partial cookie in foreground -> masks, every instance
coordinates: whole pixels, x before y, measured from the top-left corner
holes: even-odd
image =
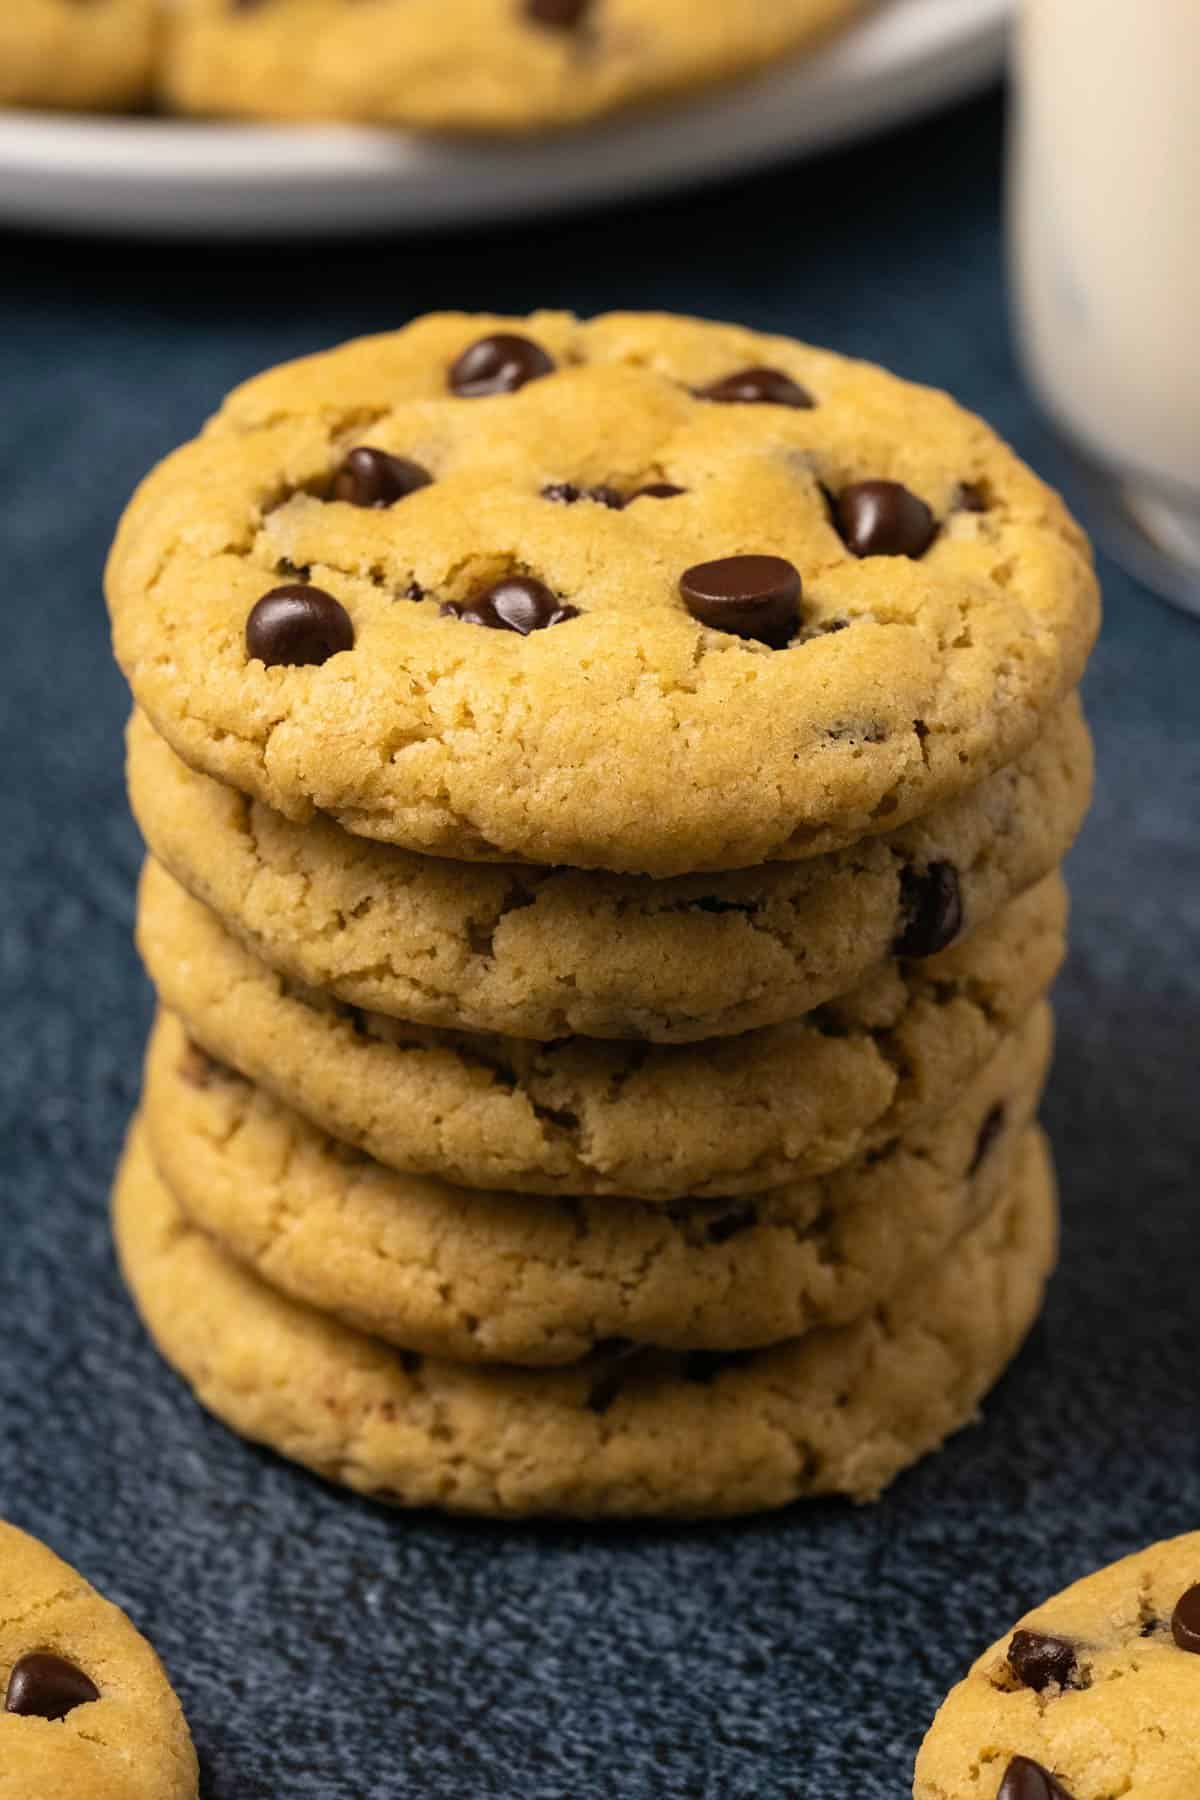
[[[1056,1249],[1055,1186],[1044,1142],[1035,1130],[1025,1141],[1010,1194],[924,1278],[855,1326],[816,1332],[775,1349],[732,1356],[608,1353],[553,1371],[464,1365],[407,1355],[278,1295],[190,1226],[154,1170],[140,1127],[135,1125],[115,1192],[115,1228],[123,1268],[141,1314],[161,1350],[211,1410],[234,1428],[333,1479],[393,1503],[489,1514],[713,1516],[782,1506],[801,1496],[835,1492],[871,1500],[902,1470],[966,1423],[1022,1342],[1039,1308]]]
[[[0,1800],[195,1800],[198,1790],[197,1762],[183,1713],[156,1654],[125,1616],[39,1541],[0,1520]]]
[[[198,439],[171,456],[141,487],[120,526],[107,578],[117,657],[150,721],[186,761],[302,822],[321,809],[358,834],[440,856],[668,875],[805,859],[884,833],[959,797],[1030,748],[1079,679],[1098,624],[1098,596],[1088,545],[1060,502],[983,424],[942,395],[788,339],[662,315],[613,315],[584,324],[563,313],[522,319],[442,315],[274,371],[236,391]]]
[[[1149,1547],[1083,1579],[1023,1617],[1015,1629],[983,1654],[943,1704],[918,1755],[913,1793],[917,1800],[1185,1800],[1195,1800],[1200,1787],[1200,1531]]]
[[[661,1046],[573,1038],[552,1044],[433,1030],[358,1011],[288,984],[256,959],[151,859],[143,872],[137,942],[160,997],[201,1046],[337,1137],[396,1169],[439,1176],[458,1185],[559,1195],[612,1194],[660,1202],[752,1192],[831,1169],[946,1109],[1047,990],[1062,960],[1067,898],[1060,875],[1050,876],[972,937],[925,961],[887,964],[858,989],[796,1022],[702,1045]]]
[[[607,1339],[690,1351],[757,1348],[861,1316],[921,1272],[985,1215],[1009,1180],[1019,1144],[1036,1110],[1052,1044],[1049,1008],[1041,1007],[1000,1050],[947,1117],[828,1177],[731,1202],[685,1203],[669,1208],[479,1192],[393,1172],[339,1145],[189,1043],[177,1019],[161,1013],[149,1046],[142,1125],[158,1172],[189,1219],[283,1293],[403,1347],[457,1360],[549,1365],[578,1360]]]
[[[170,9],[163,81],[170,102],[187,111],[277,118],[344,119],[456,131],[521,134],[591,119],[630,104],[702,88],[743,75],[809,43],[859,11],[865,0],[742,0],[736,9],[681,0],[452,0],[418,0],[366,5],[337,0],[176,0]]]
[[[737,872],[656,882],[643,878],[427,858],[351,835],[322,817],[300,825],[185,765],[137,711],[128,730],[128,775],[133,809],[153,855],[261,959],[289,978],[355,1005],[426,1025],[549,1040],[574,1035],[681,1043],[737,1033],[797,1017],[856,985],[899,945],[906,954],[930,955],[978,927],[1062,860],[1082,821],[1091,794],[1092,746],[1074,695],[1025,754],[964,796],[894,833],[825,857]]]
[[[39,108],[105,109],[132,105],[147,95],[158,19],[158,0],[6,0],[0,7],[0,106]]]

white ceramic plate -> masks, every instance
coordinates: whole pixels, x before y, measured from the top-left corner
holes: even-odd
[[[100,119],[0,112],[0,223],[179,238],[274,237],[490,222],[656,191],[843,143],[970,92],[994,76],[1001,64],[1011,0],[886,0],[818,55],[710,98],[533,142],[476,144],[364,129],[197,124],[156,118]]]

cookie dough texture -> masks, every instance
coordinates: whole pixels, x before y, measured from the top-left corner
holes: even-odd
[[[525,0],[264,0],[238,13],[231,0],[177,0],[167,41],[164,83],[169,99],[182,110],[286,118],[339,118],[453,130],[522,133],[593,118],[628,104],[701,87],[749,72],[810,41],[858,11],[863,0],[745,0],[737,9],[678,0],[589,0],[574,27],[538,24]]]
[[[905,878],[941,861],[956,869],[966,934],[1058,864],[1074,839],[1091,796],[1092,750],[1078,702],[1070,699],[1027,753],[965,796],[899,831],[829,856],[749,871],[663,881],[532,867],[447,863],[353,836],[320,816],[303,826],[187,767],[136,711],[128,731],[128,775],[133,809],[154,856],[257,955],[283,975],[349,1003],[424,1024],[548,1040],[571,1035],[683,1042],[733,1034],[799,1016],[857,984],[888,955],[906,920]]]
[[[144,711],[184,760],[302,823],[318,808],[355,833],[445,857],[670,875],[821,856],[928,814],[1026,752],[1078,680],[1097,627],[1098,596],[1087,544],[1058,499],[984,425],[941,394],[786,338],[662,315],[616,314],[585,323],[558,312],[518,320],[445,314],[275,370],[236,391],[203,433],[149,476],[124,517],[108,569],[116,654]],[[799,635],[781,651],[697,623],[680,598],[679,576],[695,563],[749,552],[787,557],[804,578]],[[263,593],[300,570],[348,611],[355,645],[317,667],[266,666],[246,653],[246,617]],[[875,477],[902,482],[932,510],[940,529],[924,556],[853,556],[833,527],[827,495]],[[554,360],[555,371],[510,393],[463,399],[447,389],[450,364],[484,333],[523,332]],[[579,615],[529,634],[473,627],[441,611],[514,571],[543,582]],[[381,511],[325,499],[345,454],[364,443],[417,460],[434,480]],[[772,365],[804,386],[814,405],[716,404],[693,391],[752,365]],[[592,500],[555,504],[541,490],[556,482],[631,492],[654,481],[687,491],[611,509]]]
[[[398,1170],[441,1177],[458,1185],[560,1195],[613,1194],[660,1202],[752,1192],[829,1170],[947,1108],[1049,987],[1062,958],[1067,896],[1059,875],[1048,877],[971,938],[924,962],[886,964],[855,992],[794,1023],[697,1046],[646,1046],[570,1038],[551,1045],[431,1030],[356,1011],[290,985],[258,961],[153,861],[147,861],[140,893],[137,943],[161,999],[205,1049],[338,1138]]]
[[[1200,1531],[1149,1547],[1079,1581],[1019,1620],[1017,1627],[1067,1640],[1076,1646],[1076,1670],[1065,1687],[1055,1683],[1038,1692],[1020,1683],[1007,1661],[1011,1632],[986,1651],[943,1704],[918,1756],[914,1788],[915,1800],[995,1800],[1009,1762],[1016,1756],[1028,1757],[1050,1773],[1074,1800],[1192,1800],[1200,1790],[1200,1740],[1195,1729],[1200,1707],[1200,1655],[1179,1649],[1172,1636],[1171,1617],[1182,1595],[1200,1581]]]
[[[280,1291],[406,1348],[456,1360],[551,1364],[575,1361],[611,1338],[681,1350],[736,1350],[759,1347],[860,1316],[940,1255],[987,1212],[1009,1179],[1018,1145],[1035,1112],[1052,1042],[1049,1012],[1044,1006],[1006,1043],[947,1117],[854,1166],[740,1202],[689,1203],[670,1209],[614,1205],[608,1200],[561,1201],[458,1189],[428,1178],[400,1175],[350,1152],[193,1047],[175,1018],[161,1014],[149,1049],[143,1108],[145,1133],[157,1168],[188,1218]]]
[[[99,1691],[99,1698],[52,1720],[0,1710],[0,1800],[194,1800],[199,1790],[196,1757],[180,1707],[155,1652],[124,1615],[41,1542],[0,1521],[0,1709],[15,1665],[31,1654],[48,1653],[72,1663]]]
[[[35,108],[108,109],[136,103],[148,92],[156,26],[157,0],[6,0],[0,8],[0,105]]]
[[[335,1480],[396,1504],[490,1514],[641,1515],[705,1516],[782,1506],[803,1495],[843,1492],[863,1500],[876,1497],[895,1475],[972,1418],[981,1398],[1019,1347],[1036,1314],[1055,1254],[1056,1216],[1051,1168],[1040,1136],[1028,1134],[1009,1196],[930,1273],[856,1325],[807,1337],[724,1364],[652,1351],[633,1358],[609,1353],[558,1371],[471,1366],[407,1356],[274,1292],[191,1227],[155,1171],[137,1126],[116,1185],[115,1224],[125,1274],[150,1333],[206,1406],[232,1427]]]

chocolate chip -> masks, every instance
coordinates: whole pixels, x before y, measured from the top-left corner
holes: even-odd
[[[247,653],[268,666],[319,666],[338,653],[352,649],[355,640],[352,623],[344,607],[334,597],[318,587],[297,583],[276,587],[260,598],[248,616],[245,634]]]
[[[997,1795],[997,1800],[1074,1800],[1067,1790],[1042,1766],[1029,1758],[1018,1756],[1010,1762]]]
[[[50,1652],[34,1652],[23,1657],[13,1666],[7,1690],[5,1705],[9,1713],[55,1721],[62,1719],[77,1707],[97,1701],[100,1697],[99,1691],[90,1679],[74,1664]]]
[[[591,0],[525,0],[525,15],[533,22],[550,28],[567,30],[575,28],[581,24],[591,4]]]
[[[925,553],[937,532],[936,520],[926,504],[899,483],[883,480],[869,480],[844,488],[833,501],[834,519],[840,536],[855,556],[862,558],[881,555],[902,555],[916,559]]]
[[[432,477],[421,465],[378,449],[363,446],[350,450],[335,477],[333,487],[334,498],[359,507],[380,509],[389,507],[408,495],[431,483]]]
[[[687,490],[666,482],[650,483],[636,490],[627,497],[625,504],[629,505],[641,498],[669,499],[684,494]]]
[[[981,1167],[991,1149],[1003,1130],[1006,1119],[1006,1109],[1003,1103],[997,1102],[989,1111],[980,1126],[967,1176],[974,1176]],[[1032,1634],[1018,1632],[1017,1636],[1027,1637]],[[1056,1641],[1047,1638],[1046,1642]]]
[[[441,607],[442,615],[456,617],[465,623],[516,632],[523,636],[578,616],[578,608],[562,603],[544,584],[531,577],[510,576],[493,585],[465,604],[449,603]]]
[[[747,555],[731,557],[693,566],[680,577],[680,591],[694,619],[712,628],[781,649],[790,641],[798,626],[802,587],[800,574],[790,562],[777,556]]]
[[[554,503],[571,505],[581,500],[589,500],[613,510],[620,510],[625,503],[619,492],[612,487],[601,485],[589,488],[581,488],[569,482],[555,482],[542,488],[541,497]]]
[[[962,927],[963,911],[958,873],[954,865],[945,861],[934,861],[923,872],[907,867],[901,873],[901,909],[906,922],[894,945],[895,955],[916,959],[935,955],[952,943]]]
[[[769,367],[752,367],[734,373],[695,391],[697,397],[720,403],[749,404],[769,404],[805,409],[812,408],[815,403],[811,395],[799,384],[783,372]]]
[[[527,338],[516,334],[498,333],[479,339],[460,354],[449,370],[448,385],[458,397],[477,397],[514,392],[530,382],[553,372],[556,364],[542,348]]]
[[[1182,1650],[1200,1655],[1200,1585],[1194,1585],[1183,1594],[1174,1610],[1171,1623],[1172,1635],[1177,1646]]]
[[[1052,1685],[1067,1686],[1077,1669],[1076,1647],[1066,1639],[1026,1629],[1014,1632],[1006,1657],[1010,1667],[1022,1685],[1039,1693]]]

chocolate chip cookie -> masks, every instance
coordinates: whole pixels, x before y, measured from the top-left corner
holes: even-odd
[[[1194,1725],[1200,1708],[1200,1531],[1149,1547],[1081,1580],[1021,1619],[1015,1629],[984,1653],[942,1706],[918,1756],[914,1788],[915,1800],[1113,1800],[1192,1800],[1200,1790],[1200,1742]]]
[[[804,1495],[837,1492],[871,1500],[903,1469],[975,1416],[979,1401],[1014,1355],[1036,1315],[1055,1254],[1056,1214],[1051,1167],[1039,1134],[1027,1134],[1009,1194],[928,1273],[854,1326],[816,1332],[773,1349],[741,1354],[630,1352],[618,1345],[558,1371],[458,1364],[398,1351],[278,1294],[193,1228],[155,1171],[142,1133],[135,1127],[115,1192],[115,1227],[125,1273],[150,1334],[207,1406],[232,1427],[335,1480],[393,1504],[489,1514],[704,1516],[778,1507]]]
[[[929,956],[977,927],[1058,864],[1076,833],[1091,795],[1091,745],[1074,696],[1024,755],[962,797],[898,831],[825,857],[749,871],[663,881],[515,865],[451,863],[358,838],[319,816],[302,826],[182,763],[139,712],[129,721],[128,770],[132,806],[154,856],[257,955],[289,979],[360,1007],[423,1024],[545,1040],[575,1035],[679,1043],[733,1034],[796,1017],[851,989],[899,946],[906,955]]]
[[[197,1762],[183,1713],[156,1654],[124,1614],[40,1542],[0,1520],[0,1800],[194,1800],[198,1792]]]
[[[198,439],[175,454],[145,482],[122,523],[107,574],[116,650],[140,706],[184,760],[302,823],[319,808],[354,833],[445,857],[672,875],[823,856],[949,803],[1028,750],[1078,680],[1097,627],[1097,590],[1087,544],[1056,497],[981,423],[940,394],[784,338],[662,315],[612,315],[586,324],[559,312],[519,320],[442,314],[274,371],[236,391]]]
[[[201,1046],[343,1141],[404,1172],[435,1175],[459,1185],[557,1195],[620,1194],[658,1203],[752,1192],[832,1169],[946,1109],[1046,991],[1062,959],[1066,901],[1061,877],[1053,874],[966,941],[923,961],[887,963],[852,993],[792,1023],[700,1045],[662,1046],[572,1038],[548,1044],[416,1027],[294,987],[255,958],[152,860],[142,876],[138,944],[162,1000]]]
[[[335,1142],[189,1043],[177,1019],[160,1013],[147,1058],[142,1124],[156,1167],[187,1217],[275,1288],[338,1319],[411,1350],[456,1360],[546,1365],[575,1361],[614,1339],[681,1350],[738,1350],[759,1347],[862,1316],[931,1263],[987,1212],[1009,1180],[1019,1144],[1035,1112],[1052,1045],[1048,1008],[1040,1008],[1000,1050],[946,1117],[829,1176],[732,1202],[685,1202],[666,1209],[591,1200],[564,1201],[458,1189],[428,1178],[399,1175]]]
[[[88,109],[117,108],[135,103],[148,93],[159,0],[8,0],[0,9],[0,106]]]
[[[169,15],[163,87],[171,102],[185,111],[278,118],[363,120],[441,130],[525,133],[597,117],[632,103],[700,88],[747,73],[811,42],[858,10],[864,0],[743,0],[737,9],[678,0],[451,0],[184,0],[177,0]]]

